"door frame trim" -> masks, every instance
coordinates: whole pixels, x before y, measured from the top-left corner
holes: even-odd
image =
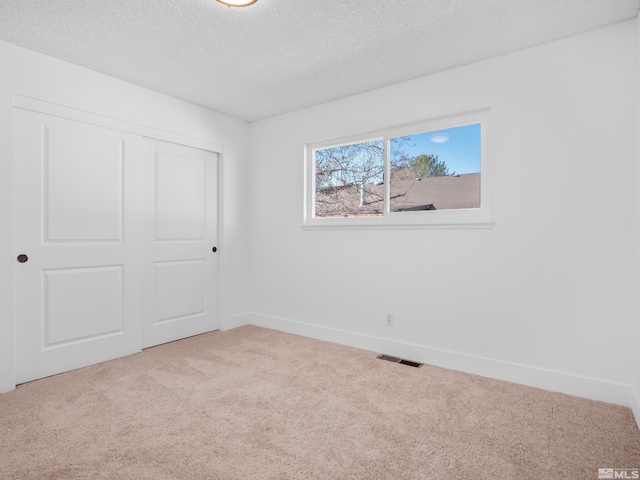
[[[219,144],[158,129],[133,122],[123,120],[99,113],[62,105],[18,94],[13,94],[13,109],[17,108],[88,123],[132,134],[197,148],[220,154],[224,154],[224,147]]]

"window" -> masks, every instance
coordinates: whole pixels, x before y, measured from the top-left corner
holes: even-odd
[[[488,227],[492,225],[488,215],[487,179],[488,175],[487,161],[483,154],[483,138],[485,134],[487,110],[467,114],[331,141],[308,144],[306,150],[305,227],[320,228],[359,228],[463,226]]]

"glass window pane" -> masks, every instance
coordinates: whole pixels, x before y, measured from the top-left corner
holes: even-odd
[[[406,211],[480,208],[480,124],[475,124],[390,139],[390,208],[392,212]]]
[[[384,140],[376,140],[366,142],[316,150],[315,154],[316,180],[315,217],[349,217],[378,216],[383,215],[384,209],[383,197],[384,193],[383,179],[384,171]]]

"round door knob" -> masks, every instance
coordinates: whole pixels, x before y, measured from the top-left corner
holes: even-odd
[[[214,246],[212,249],[212,252],[215,253],[217,252],[217,247]]]
[[[28,261],[28,256],[24,254],[20,254],[19,256],[18,254],[17,261],[20,263],[24,263]]]

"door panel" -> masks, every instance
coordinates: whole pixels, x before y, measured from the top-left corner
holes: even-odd
[[[123,228],[124,160],[124,140],[120,137],[78,128],[71,129],[67,127],[44,123],[44,189],[45,241],[87,242],[92,241],[122,241]]]
[[[189,240],[204,241],[206,236],[207,220],[207,157],[196,152],[197,156],[187,156],[160,150],[156,150],[155,167],[156,234],[155,241]]]
[[[123,265],[117,266],[47,270],[43,271],[43,349],[60,346],[84,339],[92,339],[124,333],[124,276]],[[76,319],[83,319],[79,323]]]
[[[211,249],[217,244],[217,213],[218,155],[211,152],[157,140],[146,139],[144,148],[146,188],[153,220],[150,233],[145,266],[145,319],[143,323],[143,346],[147,347],[217,329],[218,325],[218,257]]]
[[[136,136],[86,123],[19,109],[14,109],[14,253],[28,255],[28,261],[14,265],[17,379],[19,383],[140,351],[141,344],[141,271],[139,257],[144,230],[140,225],[142,202],[140,191],[142,178],[141,139]]]
[[[155,262],[156,292],[157,296],[156,307],[156,322],[162,322],[203,314],[205,310],[205,261],[201,260],[195,260],[168,262]]]

